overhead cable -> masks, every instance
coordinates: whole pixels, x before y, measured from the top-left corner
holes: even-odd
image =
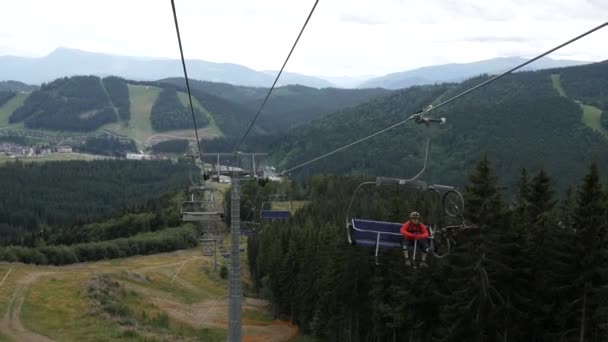
[[[283,175],[290,172],[308,165],[319,160],[327,157],[367,140],[393,129],[402,125],[415,118],[419,118],[423,115],[446,105],[481,88],[535,61],[553,52],[578,40],[608,25],[608,21],[595,27],[590,30],[571,39],[535,57],[508,70],[485,81],[454,96],[434,106],[430,106],[423,111],[418,112],[411,115],[404,120],[390,126],[374,133],[315,158],[280,172],[279,175]]]
[[[311,17],[314,12],[319,0],[316,0],[308,16],[297,37],[288,55],[283,64],[272,85],[266,95],[262,103],[241,139],[233,147],[232,151],[237,151],[240,147],[250,132],[259,116],[262,110],[266,104],[281,75],[285,67],[297,44],[309,21]]]

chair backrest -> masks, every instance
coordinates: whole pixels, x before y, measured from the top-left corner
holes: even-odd
[[[389,242],[401,244],[403,237],[400,232],[400,229],[403,224],[399,223],[357,219],[352,219],[352,226],[351,237],[355,242],[359,240],[371,240],[376,241],[379,232],[380,234],[380,242]]]
[[[289,211],[281,210],[262,210],[260,216],[262,219],[267,220],[286,220],[290,218],[290,213]]]
[[[182,212],[182,221],[195,222],[199,221],[210,222],[222,222],[221,212],[200,212]]]

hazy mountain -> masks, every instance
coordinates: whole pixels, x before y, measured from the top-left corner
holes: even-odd
[[[325,79],[317,77],[302,74],[283,71],[283,72],[277,84],[278,86],[287,85],[304,85],[310,87],[319,88],[324,88],[335,87],[335,85]],[[268,75],[272,76],[273,80],[276,76],[279,70],[265,70],[264,73]]]
[[[10,81],[0,81],[0,92],[8,91],[15,92],[19,92],[23,91],[26,92],[30,92],[37,89],[38,87],[33,85],[29,85],[22,82],[9,80]]]
[[[359,76],[353,76],[355,77],[347,76],[324,76],[323,78],[334,84],[335,86],[343,88],[355,88],[361,84],[373,78],[378,77],[375,75],[363,75]]]
[[[430,84],[446,82],[458,82],[476,76],[483,74],[496,74],[507,70],[528,60],[520,57],[504,57],[468,63],[458,63],[430,66],[402,72],[393,73],[380,77],[374,78],[360,84],[359,87],[364,88],[382,87],[389,89],[398,89],[416,85]],[[591,63],[586,61],[566,60],[557,60],[549,58],[544,58],[525,67],[521,70],[536,70],[572,66]]]
[[[58,48],[48,55],[40,58],[31,58],[11,56],[0,56],[0,79],[7,80],[17,80],[23,82],[37,84],[48,82],[61,77],[79,75],[90,75],[105,76],[114,75],[135,80],[153,80],[171,77],[181,77],[183,73],[180,61],[175,59],[124,56],[90,52],[66,48]],[[191,78],[210,81],[252,86],[271,86],[276,72],[271,73],[254,70],[241,65],[228,63],[216,63],[199,60],[187,60],[188,73]],[[331,83],[319,78],[286,72],[279,84],[299,84],[314,87],[330,87]]]

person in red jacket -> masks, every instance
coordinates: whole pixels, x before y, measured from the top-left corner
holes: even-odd
[[[420,265],[426,268],[426,259],[429,248],[429,233],[428,229],[424,224],[420,222],[420,214],[414,211],[410,215],[410,220],[404,223],[400,229],[401,234],[404,236],[404,241],[403,248],[406,261],[406,265],[411,266],[413,265],[413,256],[414,246],[416,246],[416,252],[422,252]]]

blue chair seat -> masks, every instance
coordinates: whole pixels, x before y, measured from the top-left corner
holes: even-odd
[[[253,230],[249,230],[245,229],[244,231],[243,228],[240,232],[241,235],[244,236],[255,236],[256,234],[257,233]]]
[[[348,236],[350,244],[361,246],[375,248],[377,254],[379,249],[402,248],[403,238],[400,232],[401,223],[356,219],[352,219],[348,227]]]
[[[290,217],[290,212],[285,210],[262,210],[260,215],[261,219],[268,220],[288,220]]]

